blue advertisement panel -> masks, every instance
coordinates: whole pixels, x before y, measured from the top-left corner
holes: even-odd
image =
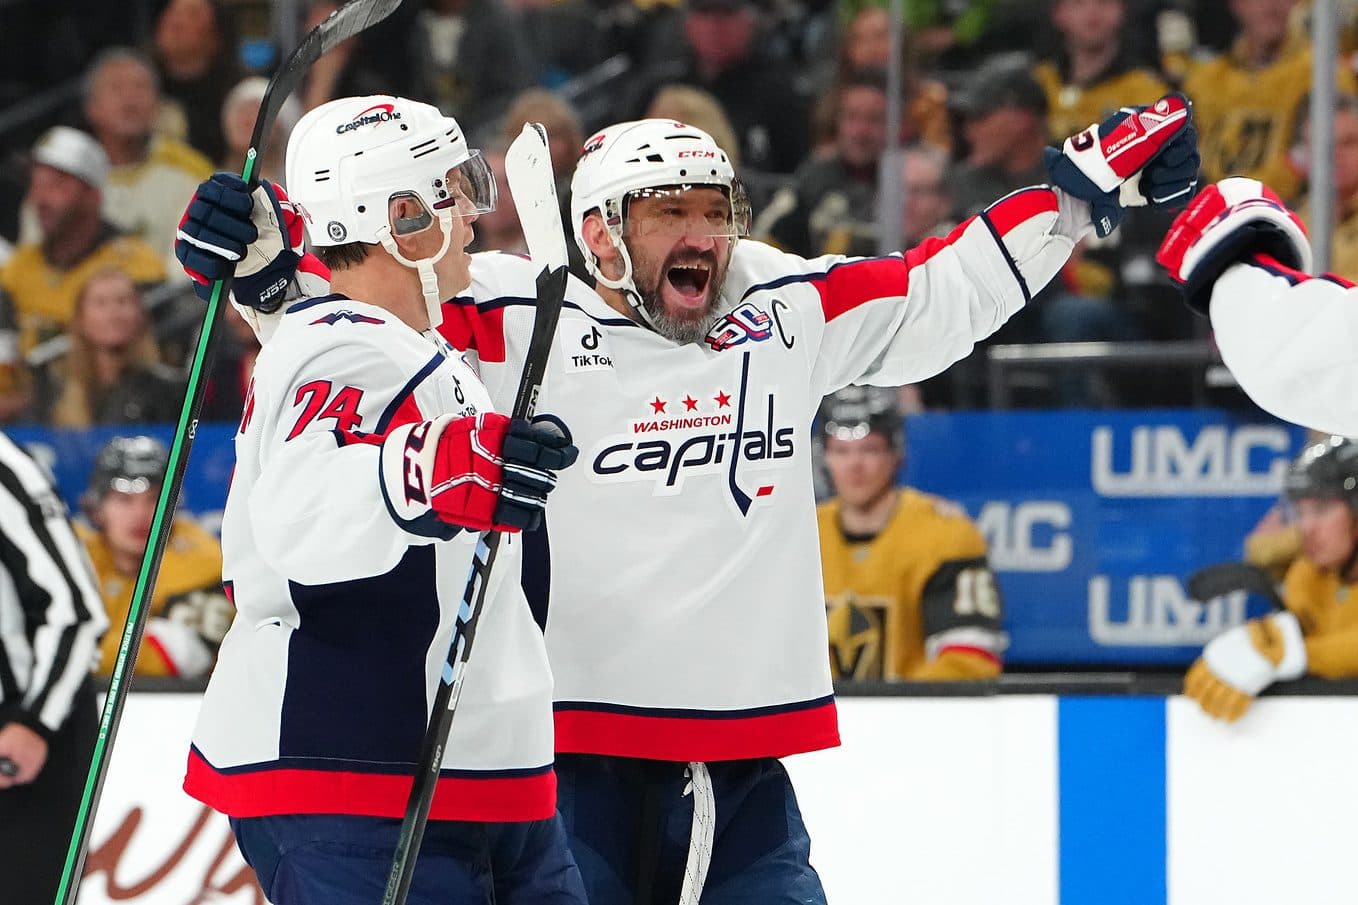
[[[991,560],[1004,595],[1011,645],[1005,657],[1013,664],[1169,665],[1189,662],[1209,638],[1261,611],[1264,604],[1239,593],[1204,602],[1189,599],[1182,579],[1203,565],[1239,559],[1243,538],[1277,498],[1284,470],[1304,441],[1304,430],[1275,422],[1245,422],[1215,411],[1142,411],[924,414],[907,420],[908,456],[902,479],[914,487],[958,501],[977,522],[989,541]],[[217,529],[234,461],[234,425],[200,425],[181,504],[212,529]],[[75,512],[98,449],[121,429],[104,428],[87,432],[16,428],[8,432],[51,466],[63,495]],[[161,426],[146,431],[169,443],[173,429]]]
[[[104,427],[87,430],[57,430],[30,427],[6,428],[5,434],[27,449],[51,470],[58,489],[73,513],[79,513],[80,497],[85,490],[98,452],[112,437],[138,433],[153,436],[170,445],[175,431],[169,426],[138,426],[134,429],[123,427]],[[219,529],[221,513],[235,461],[233,439],[237,430],[235,424],[199,424],[180,498],[180,510],[190,512],[214,532]]]
[[[1238,593],[1208,601],[1191,600],[1182,579],[1201,566],[1240,559],[1243,538],[1279,497],[1284,470],[1305,441],[1305,431],[1291,425],[1242,421],[1219,411],[1133,411],[924,414],[907,422],[908,456],[902,479],[913,486],[957,501],[978,523],[989,541],[991,560],[1004,595],[1010,643],[1008,662],[1035,664],[1182,664],[1196,656],[1204,642],[1229,627],[1263,611],[1265,604]]]

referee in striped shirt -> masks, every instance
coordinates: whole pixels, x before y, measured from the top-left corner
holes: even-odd
[[[68,523],[64,506],[43,469],[23,450],[0,432],[0,900],[16,903],[42,903],[54,900],[97,729],[96,700],[90,674],[107,620],[86,555]]]

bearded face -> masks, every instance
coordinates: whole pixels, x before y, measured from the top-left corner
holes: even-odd
[[[633,264],[633,280],[643,308],[657,332],[676,343],[701,342],[718,317],[718,309],[735,239],[730,201],[722,189],[710,187],[692,187],[680,190],[662,190],[638,195],[629,200],[624,240]]]

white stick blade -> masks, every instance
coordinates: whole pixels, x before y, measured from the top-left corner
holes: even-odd
[[[542,125],[528,122],[506,152],[506,171],[510,189],[531,257],[537,263],[551,269],[566,265],[568,260],[546,132]]]

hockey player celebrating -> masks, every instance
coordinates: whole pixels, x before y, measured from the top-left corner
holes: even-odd
[[[554,678],[560,805],[592,905],[668,902],[825,902],[798,807],[780,757],[838,745],[818,556],[808,430],[822,396],[851,382],[892,385],[936,375],[1000,326],[1062,267],[1080,236],[1117,225],[1123,196],[1165,201],[1188,193],[1197,168],[1195,142],[1183,99],[1168,96],[1151,109],[1121,115],[1051,155],[1054,187],[1038,186],[1009,195],[944,238],[884,259],[802,258],[741,238],[747,213],[731,164],[707,133],[678,122],[650,120],[608,126],[586,142],[572,183],[571,220],[594,287],[572,279],[543,391],[542,402],[571,422],[582,450],[583,466],[562,476],[543,530],[528,536],[524,582],[544,624]],[[493,399],[508,399],[525,355],[536,267],[510,255],[485,254],[474,259],[471,292],[447,301],[441,333],[474,356]],[[291,253],[279,243],[273,203],[256,203],[256,225],[242,223],[249,200],[214,201],[209,187],[198,194],[179,251],[188,268],[211,279],[224,263],[203,245],[250,258],[237,298],[254,305]],[[245,249],[257,229],[266,239]]]
[[[496,203],[493,178],[456,123],[428,105],[390,98],[346,98],[317,107],[298,123],[287,148],[286,171],[312,243],[331,272],[329,293],[293,303],[257,360],[236,443],[236,465],[223,520],[224,581],[239,613],[222,644],[193,737],[185,788],[192,796],[229,815],[241,850],[276,905],[380,902],[431,706],[480,530],[508,531],[486,597],[474,664],[469,665],[409,902],[584,905],[582,885],[556,816],[551,741],[551,680],[542,639],[518,585],[519,533],[538,524],[556,473],[577,455],[562,433],[499,415],[473,370],[438,335],[442,300],[467,289],[472,222]]]
[[[1156,257],[1182,287],[1189,307],[1209,316],[1222,358],[1242,388],[1264,409],[1283,419],[1331,434],[1358,436],[1358,408],[1353,391],[1358,384],[1358,358],[1351,339],[1358,327],[1358,292],[1351,281],[1332,274],[1311,276],[1312,256],[1304,226],[1271,189],[1256,180],[1235,176],[1205,188],[1175,220]]]
[[[1197,701],[1208,715],[1231,722],[1243,716],[1261,690],[1275,683],[1310,674],[1333,678],[1358,677],[1358,614],[1348,602],[1358,590],[1358,442],[1334,436],[1306,448],[1293,464],[1286,478],[1286,495],[1294,507],[1302,538],[1302,553],[1289,568],[1283,583],[1284,610],[1230,629],[1208,643],[1186,676],[1184,694]]]

